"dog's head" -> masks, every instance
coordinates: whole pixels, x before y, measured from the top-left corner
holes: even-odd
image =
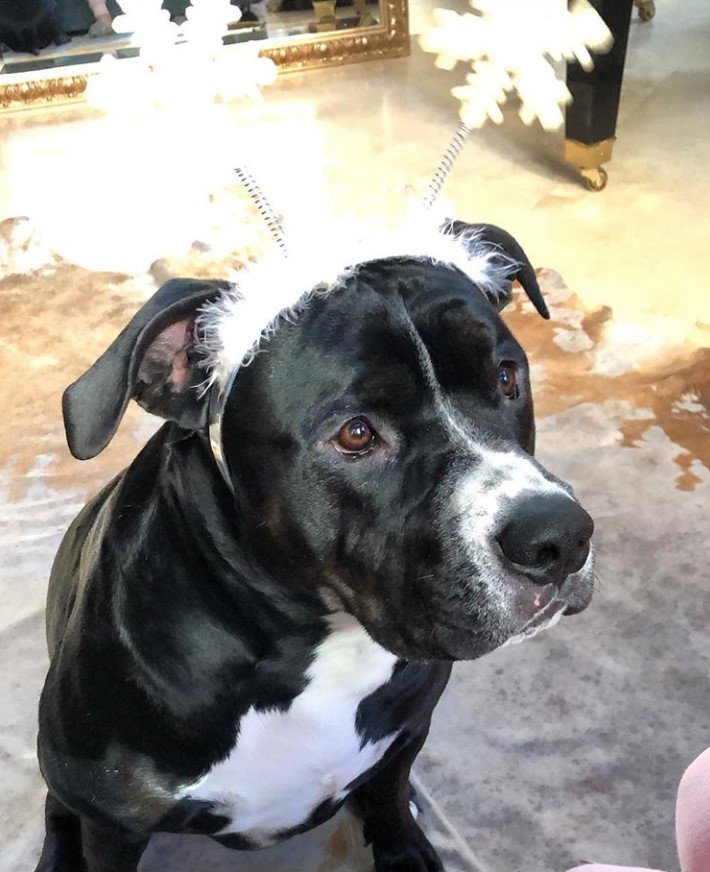
[[[285,308],[275,288],[277,318],[249,310],[246,290],[216,282],[172,281],[153,296],[93,368],[65,392],[64,408],[69,444],[76,457],[93,456],[108,443],[131,396],[150,411],[177,422],[206,443],[208,426],[218,420],[226,476],[240,515],[240,529],[253,557],[287,584],[305,585],[356,616],[378,643],[408,659],[473,659],[509,641],[520,639],[589,603],[593,588],[592,521],[567,486],[534,460],[534,417],[526,355],[497,313],[510,298],[510,278],[519,278],[540,312],[547,315],[532,268],[519,245],[501,230],[457,225],[453,240],[467,260],[409,255],[371,259],[341,273],[338,279]],[[260,353],[254,353],[258,336],[243,327],[256,316],[261,336]]]

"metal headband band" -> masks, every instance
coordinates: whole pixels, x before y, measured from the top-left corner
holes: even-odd
[[[208,426],[209,443],[214,457],[221,474],[230,491],[234,494],[234,488],[230,476],[229,467],[224,452],[222,428],[222,421],[229,395],[242,365],[238,364],[231,372],[224,385],[216,387],[213,394],[213,407],[210,411],[210,422]]]
[[[214,389],[211,397],[208,430],[209,443],[216,462],[224,480],[233,494],[234,489],[230,476],[229,469],[224,452],[222,433],[222,422],[227,400],[242,364],[238,364],[232,371],[224,384]],[[245,166],[235,168],[236,174],[251,197],[284,255],[288,255],[285,233],[281,220],[256,180]]]

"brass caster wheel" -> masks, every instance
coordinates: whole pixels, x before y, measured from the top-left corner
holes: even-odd
[[[608,179],[608,173],[601,167],[598,168],[584,169],[580,171],[585,183],[585,187],[590,191],[597,192],[601,191],[606,187]]]
[[[643,21],[650,21],[655,17],[656,9],[654,0],[636,0],[636,4],[638,9],[639,18]]]

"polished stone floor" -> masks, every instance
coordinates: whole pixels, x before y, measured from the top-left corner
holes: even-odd
[[[606,191],[590,195],[560,162],[561,139],[522,128],[513,114],[469,143],[446,190],[453,215],[499,223],[519,236],[537,267],[554,316],[545,324],[518,303],[507,317],[533,361],[539,424],[539,455],[554,471],[571,481],[597,521],[600,586],[590,610],[534,640],[457,668],[417,768],[425,825],[447,856],[447,869],[480,872],[560,872],[585,859],[656,867],[677,872],[673,835],[673,795],[682,770],[710,741],[710,585],[707,521],[710,496],[710,356],[708,352],[710,237],[710,9],[703,0],[659,0],[657,18],[647,26],[634,22],[618,140]],[[0,223],[0,400],[7,416],[0,432],[0,784],[0,871],[30,871],[40,843],[41,789],[34,754],[35,708],[44,668],[42,611],[47,572],[63,530],[86,498],[133,456],[153,425],[136,410],[129,415],[110,450],[86,465],[71,460],[62,441],[59,401],[62,389],[99,354],[149,292],[170,274],[219,274],[265,242],[236,186],[224,186],[205,206],[199,185],[181,177],[179,149],[149,174],[157,145],[120,139],[117,127],[80,109],[0,118],[0,221],[24,214],[31,220]],[[436,70],[418,49],[408,58],[282,78],[257,109],[234,111],[236,120],[256,122],[250,156],[293,224],[315,211],[395,217],[411,186],[424,184],[455,124],[455,106],[447,90],[458,76]],[[353,820],[343,817],[310,840],[246,859],[196,839],[158,839],[142,865],[146,872],[195,869],[314,872],[368,868]],[[415,7],[417,27],[427,10]]]

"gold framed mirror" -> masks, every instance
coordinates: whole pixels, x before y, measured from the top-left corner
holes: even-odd
[[[255,20],[246,20],[246,15],[223,35],[223,50],[227,52],[245,42],[256,40],[263,46],[258,53],[273,60],[281,71],[296,71],[337,65],[345,63],[403,56],[409,53],[410,44],[407,0],[263,0],[246,6],[258,9],[258,14],[249,13]],[[11,111],[82,100],[89,79],[97,73],[100,59],[105,53],[127,60],[137,55],[138,49],[131,44],[130,34],[91,33],[90,18],[86,32],[62,33],[60,43],[46,46],[34,52],[8,49],[6,40],[2,39],[2,20],[0,27],[0,73],[0,111]],[[64,0],[64,5],[75,3],[95,5],[88,0]]]

